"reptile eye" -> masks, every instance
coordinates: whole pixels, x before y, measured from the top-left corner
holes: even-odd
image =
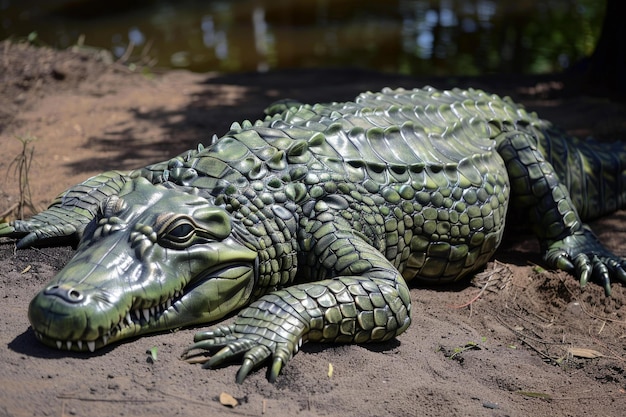
[[[196,227],[189,219],[183,218],[178,218],[167,225],[163,228],[161,233],[159,233],[159,243],[164,247],[176,249],[182,249],[191,245],[195,239],[196,235]]]
[[[167,232],[170,237],[174,237],[180,239],[187,240],[194,231],[195,229],[191,224],[187,223],[183,223],[175,227]]]

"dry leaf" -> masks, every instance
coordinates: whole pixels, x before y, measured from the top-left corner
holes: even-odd
[[[605,356],[601,353],[595,350],[583,348],[570,347],[572,348],[568,348],[568,353],[576,357],[592,359],[595,358],[601,357]]]
[[[219,400],[222,405],[227,406],[232,408],[237,407],[238,403],[237,399],[232,396],[228,393],[222,392],[219,397]]]

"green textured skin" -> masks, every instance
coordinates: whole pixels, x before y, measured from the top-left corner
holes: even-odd
[[[236,123],[211,145],[132,172],[108,172],[92,178],[60,195],[47,210],[29,220],[0,225],[0,236],[22,237],[18,247],[68,238],[80,240],[76,256],[31,303],[28,315],[38,339],[49,345],[72,350],[92,350],[127,337],[194,324],[211,322],[242,308],[233,324],[198,333],[191,349],[220,349],[205,365],[211,368],[234,356],[244,357],[236,380],[242,381],[252,369],[270,360],[272,381],[304,341],[357,342],[385,341],[403,332],[410,324],[411,308],[407,280],[442,283],[455,281],[484,266],[501,242],[508,206],[523,213],[539,239],[547,266],[568,270],[584,284],[593,276],[609,291],[612,277],[626,282],[623,260],[607,251],[582,221],[624,207],[626,155],[622,144],[603,146],[571,138],[511,101],[476,90],[439,91],[429,88],[409,91],[384,89],[381,93],[362,93],[354,102],[296,106],[294,102],[275,103],[264,121]]]

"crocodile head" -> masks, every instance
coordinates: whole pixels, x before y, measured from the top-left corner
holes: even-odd
[[[45,344],[75,351],[91,351],[124,338],[216,320],[248,303],[256,279],[255,272],[257,253],[243,244],[237,237],[231,218],[227,212],[187,189],[152,184],[142,178],[127,183],[117,196],[113,196],[103,203],[99,214],[86,229],[76,254],[49,284],[29,304],[29,319],[36,336]]]

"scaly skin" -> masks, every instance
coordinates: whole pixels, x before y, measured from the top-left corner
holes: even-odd
[[[364,93],[353,102],[309,106],[286,102],[273,105],[265,121],[234,123],[229,132],[209,146],[136,171],[103,173],[65,191],[48,209],[29,220],[0,225],[0,236],[21,237],[18,247],[73,238],[80,243],[75,257],[30,304],[29,317],[36,336],[44,343],[64,349],[93,350],[126,337],[217,320],[241,308],[233,324],[198,333],[185,355],[196,349],[218,350],[205,365],[214,367],[233,357],[243,357],[237,381],[241,382],[252,369],[270,361],[270,380],[274,379],[304,341],[356,343],[386,340],[403,332],[410,324],[411,307],[407,282],[413,279],[440,284],[457,280],[484,266],[500,243],[509,206],[524,213],[540,241],[546,265],[571,272],[583,285],[593,276],[610,292],[611,279],[626,281],[623,260],[606,250],[582,221],[623,207],[626,199],[622,176],[626,158],[622,145],[601,146],[572,139],[513,102],[475,90],[426,90],[384,90],[380,94]]]

